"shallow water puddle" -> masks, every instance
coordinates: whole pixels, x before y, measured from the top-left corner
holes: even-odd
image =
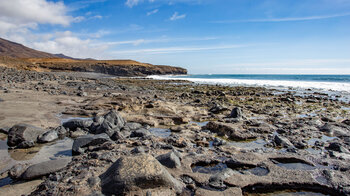
[[[215,163],[210,163],[206,165],[204,164],[199,163],[192,167],[192,171],[198,173],[213,174],[218,173],[222,171],[227,168],[228,168],[226,164],[222,163],[217,163],[213,162]]]
[[[270,171],[266,168],[260,167],[257,167],[253,168],[245,170],[245,171],[257,176],[266,176],[269,172]]]
[[[288,190],[286,191],[279,191],[268,193],[248,193],[242,194],[245,196],[328,196],[328,195],[321,193],[305,191],[296,191]]]
[[[199,162],[193,165],[192,167],[192,171],[196,173],[198,173],[213,174],[218,173],[226,169],[227,168],[229,168],[227,164],[219,162],[214,162],[216,161],[209,163]],[[265,168],[258,166],[259,167],[255,167],[247,169],[245,168],[247,167],[237,168],[231,168],[232,169],[239,172],[243,174],[247,174],[248,173],[258,176],[264,176],[268,174],[269,172],[270,171],[266,168]]]
[[[310,146],[314,146],[316,141],[325,142],[332,141],[330,140],[338,139],[338,137],[331,137],[324,135],[323,134],[321,138],[312,138],[308,140],[308,145]]]
[[[63,114],[59,115],[58,116],[60,120],[61,124],[65,123],[71,120],[89,120],[93,119],[91,117],[83,116],[78,116],[62,115]]]
[[[7,141],[5,140],[0,141],[0,174],[8,170],[12,167],[17,164],[22,163],[34,164],[50,160],[60,157],[72,157],[72,150],[73,140],[69,138],[65,138],[65,139],[43,145],[39,145],[35,147],[27,149],[18,149],[8,150]]]
[[[153,135],[157,137],[166,138],[170,136],[171,134],[171,133],[170,129],[158,128],[150,128],[149,130]]]
[[[0,179],[0,187],[1,187],[5,186],[14,182],[13,179],[9,178],[11,177],[8,177]]]

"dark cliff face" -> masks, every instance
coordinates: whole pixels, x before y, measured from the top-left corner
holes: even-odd
[[[97,62],[93,63],[75,62],[77,63],[36,63],[37,66],[55,71],[66,71],[89,72],[93,72],[106,74],[118,76],[136,76],[159,75],[166,75],[170,74],[177,75],[187,74],[187,70],[183,68],[177,67],[166,66],[154,65],[146,65],[148,66],[140,65],[123,65],[113,64],[101,63]]]

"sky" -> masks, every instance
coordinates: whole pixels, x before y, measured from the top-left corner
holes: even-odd
[[[152,64],[177,66],[187,68],[190,74],[350,74],[350,0],[59,0],[0,0],[0,37],[14,41],[35,49],[56,54],[59,53],[78,58],[113,59],[131,59]]]

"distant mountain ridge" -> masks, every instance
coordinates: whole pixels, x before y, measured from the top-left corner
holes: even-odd
[[[43,52],[29,48],[21,44],[17,43],[7,40],[0,38],[0,56],[4,56],[16,58],[56,58],[58,57],[54,55],[49,53]]]
[[[97,60],[89,58],[87,59],[79,59],[67,56],[63,54],[52,54],[32,49],[17,43],[0,38],[0,65],[21,69],[39,71],[46,71],[91,72],[101,73],[119,76],[140,76],[153,75],[176,74],[187,74],[187,70],[179,67],[160,65],[154,65],[146,63],[143,63],[131,60]]]

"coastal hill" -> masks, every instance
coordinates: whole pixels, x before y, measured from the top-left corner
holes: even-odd
[[[17,43],[0,38],[0,65],[3,66],[26,70],[41,71],[64,71],[69,72],[73,71],[80,72],[93,72],[113,75],[118,76],[138,76],[153,75],[176,74],[187,74],[187,70],[183,68],[161,65],[154,65],[146,63],[142,63],[132,60],[105,60],[83,59],[78,59],[61,54],[52,54],[32,49]]]

